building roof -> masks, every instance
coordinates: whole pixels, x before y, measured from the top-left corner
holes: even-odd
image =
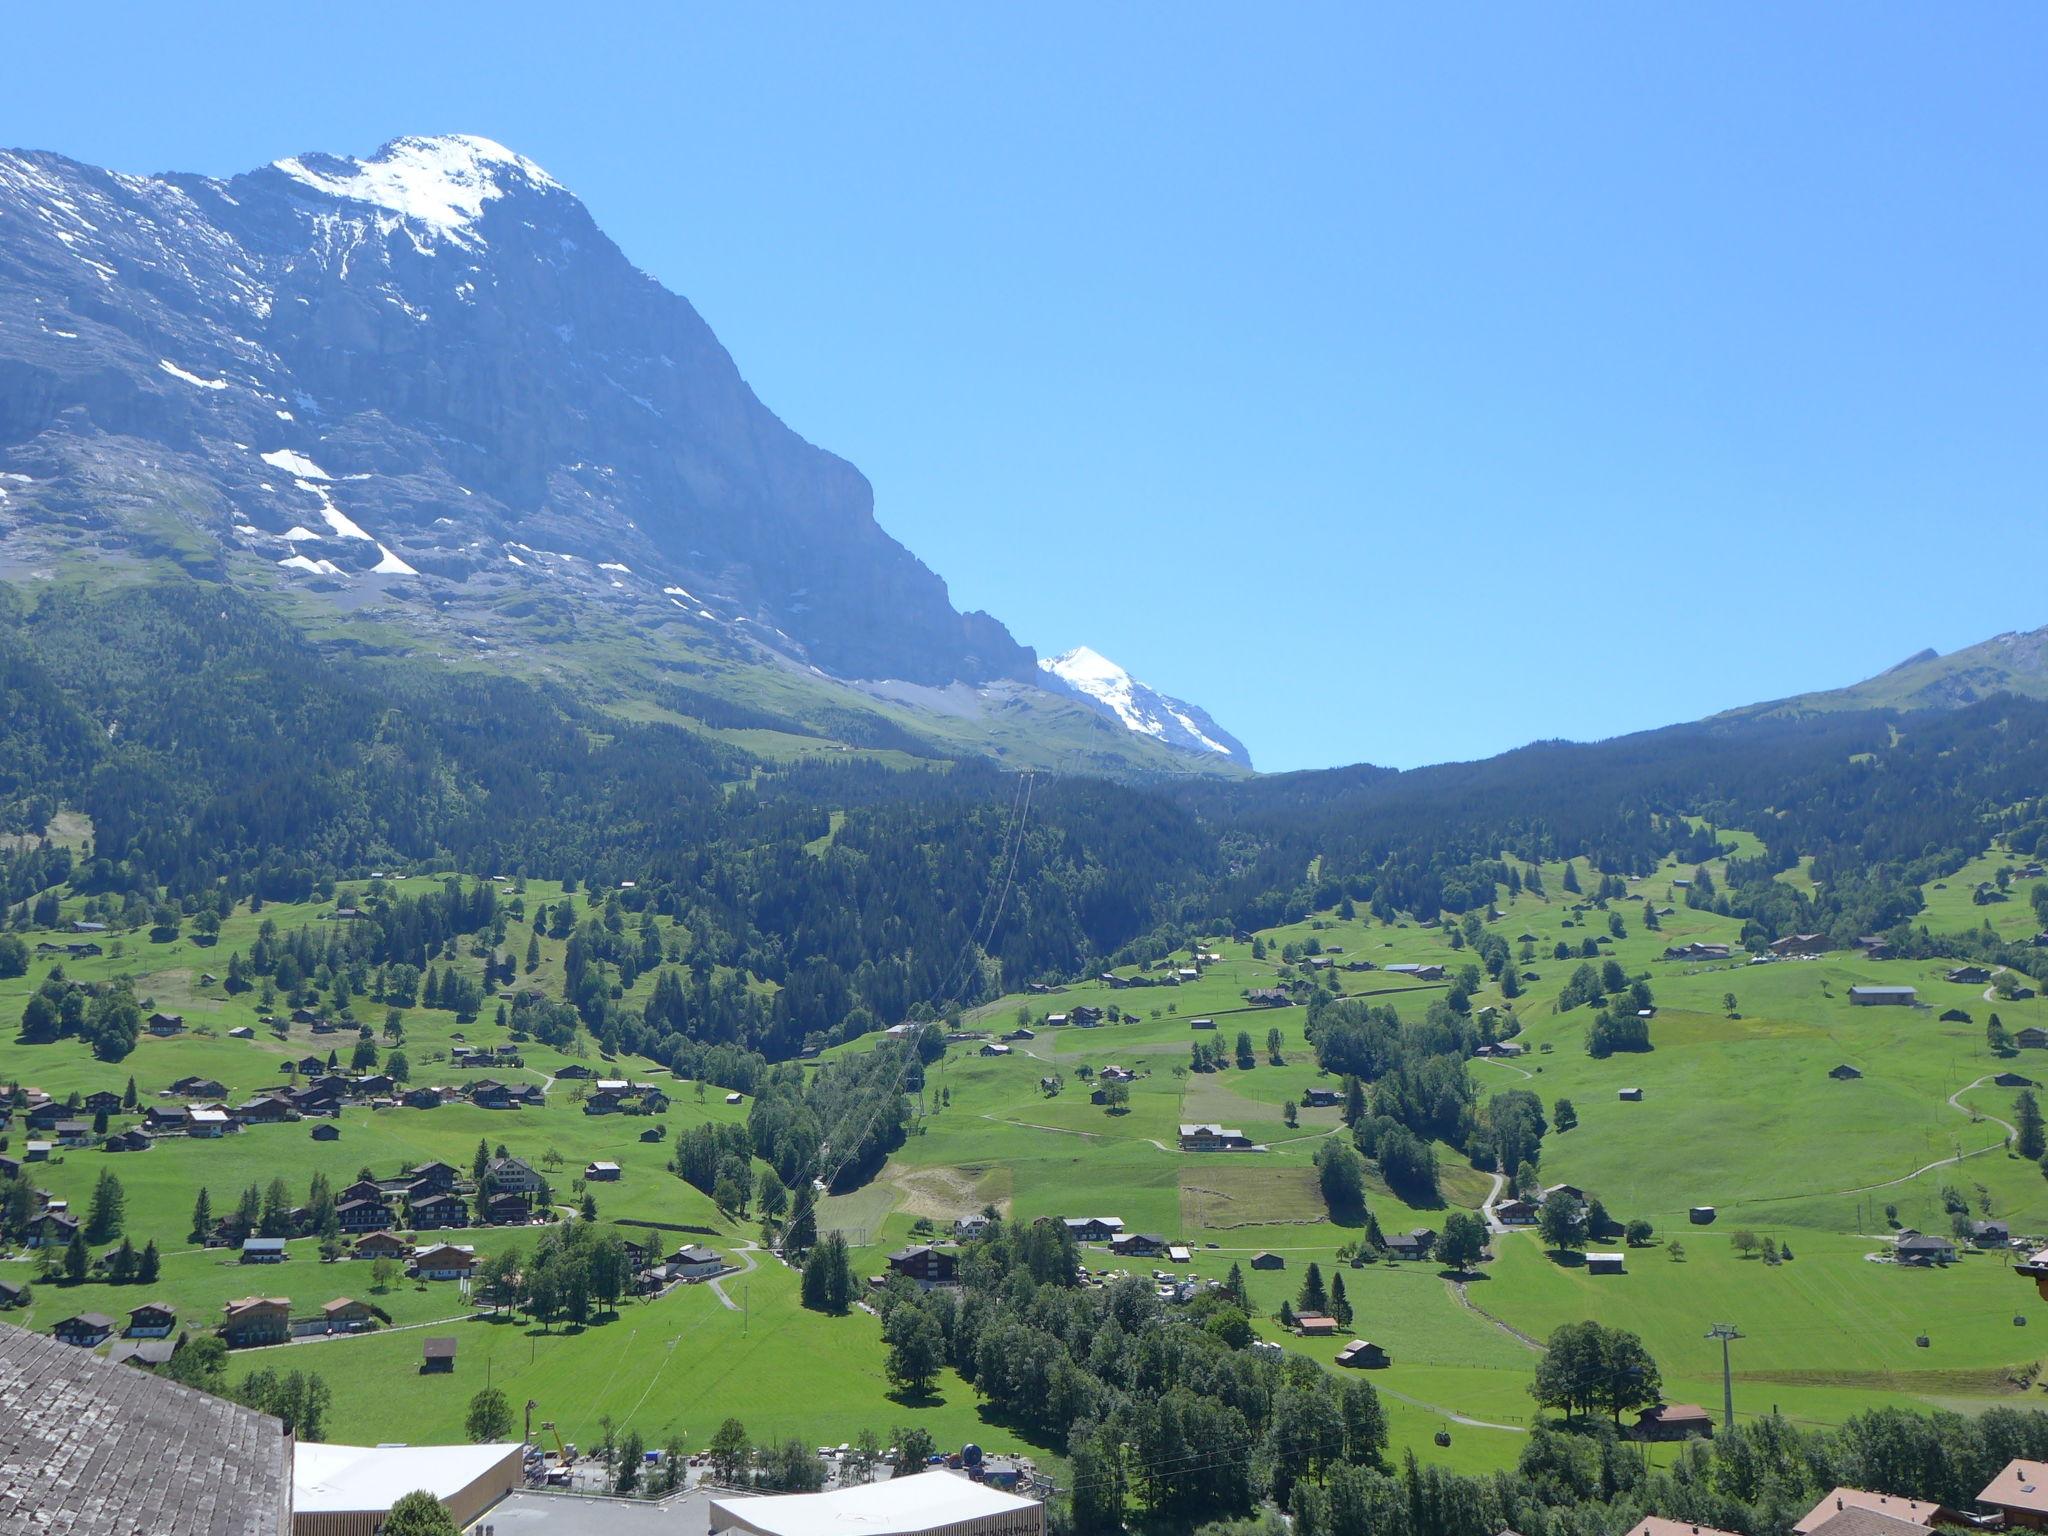
[[[1931,1527],[1870,1509],[1851,1507],[1836,1512],[1830,1505],[1827,1515],[1806,1536],[1860,1536],[1926,1536]]]
[[[423,1488],[444,1501],[458,1494],[522,1448],[514,1443],[386,1447],[363,1447],[315,1442],[299,1442],[293,1469],[293,1492],[297,1513],[384,1512],[407,1493]]]
[[[1710,1526],[1689,1523],[1656,1516],[1649,1516],[1631,1528],[1626,1536],[1732,1536],[1732,1534]]]
[[[1846,1487],[1837,1487],[1820,1500],[1793,1528],[1795,1536],[1808,1536],[1839,1514],[1851,1510],[1866,1510],[1916,1525],[1931,1526],[1942,1511],[1940,1504]]]
[[[1638,1423],[1665,1424],[1702,1422],[1712,1424],[1711,1415],[1702,1406],[1690,1404],[1657,1404],[1643,1410],[1638,1417]]]
[[[58,1532],[144,1531],[153,1536],[287,1536],[291,1521],[289,1443],[279,1420],[8,1325],[0,1324],[0,1397],[17,1408],[0,1416],[0,1529],[30,1528]]]
[[[923,1473],[821,1493],[714,1499],[711,1504],[713,1530],[741,1529],[765,1536],[857,1536],[861,1533],[895,1533],[933,1531],[1034,1509],[1038,1501],[1002,1492],[944,1470],[929,1470]]]
[[[2048,1462],[2015,1460],[2008,1464],[1978,1495],[1978,1502],[2006,1508],[2048,1513]]]

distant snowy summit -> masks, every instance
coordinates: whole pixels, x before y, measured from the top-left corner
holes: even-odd
[[[1038,662],[1050,685],[1071,694],[1128,730],[1182,750],[1221,755],[1248,768],[1252,765],[1247,749],[1202,708],[1161,693],[1132,677],[1125,669],[1085,645]]]

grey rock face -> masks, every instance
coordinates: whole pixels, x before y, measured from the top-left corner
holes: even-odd
[[[123,176],[43,153],[0,153],[0,468],[13,472],[17,510],[33,486],[38,514],[117,520],[122,495],[183,520],[230,552],[260,554],[284,581],[560,585],[658,604],[839,676],[931,683],[1037,678],[1033,655],[987,614],[956,612],[941,580],[878,526],[870,487],[854,466],[800,438],[761,403],[694,308],[633,267],[577,200],[536,165],[484,139],[398,139],[363,162],[310,153],[231,179]]]

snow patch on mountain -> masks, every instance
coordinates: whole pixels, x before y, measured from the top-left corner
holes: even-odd
[[[170,375],[196,387],[212,390],[224,390],[227,386],[226,379],[208,379],[182,368],[166,359],[159,359],[159,368]]]
[[[1222,755],[1250,767],[1249,755],[1243,744],[1224,730],[1202,708],[1161,693],[1133,677],[1119,665],[1084,645],[1050,658],[1041,658],[1038,665],[1058,690],[1071,694],[1128,730],[1182,750]]]
[[[522,182],[532,189],[558,191],[563,188],[536,163],[481,135],[454,135],[395,138],[366,160],[318,154],[291,157],[273,162],[277,169],[315,192],[384,209],[432,229],[460,245],[469,245],[487,203],[505,195],[511,182]]]

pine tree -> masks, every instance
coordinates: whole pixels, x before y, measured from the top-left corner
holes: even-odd
[[[196,1242],[202,1241],[212,1228],[213,1220],[209,1190],[202,1185],[196,1198],[192,1216],[192,1223],[189,1240]]]
[[[130,1076],[127,1080],[122,1099],[123,1108],[129,1110],[136,1108],[138,1101],[137,1086],[134,1077]]]
[[[1304,1276],[1298,1299],[1299,1311],[1306,1313],[1324,1313],[1328,1311],[1330,1299],[1318,1264],[1311,1261]]]
[[[140,1254],[136,1276],[137,1282],[145,1285],[152,1284],[158,1279],[160,1271],[160,1256],[153,1239],[148,1241]]]
[[[529,974],[537,969],[540,961],[540,952],[538,928],[530,935],[525,957],[525,969]]]
[[[104,1168],[99,1174],[93,1191],[85,1232],[86,1240],[95,1244],[107,1242],[121,1234],[125,1211],[125,1195],[119,1180]]]
[[[86,1279],[89,1268],[88,1254],[82,1233],[74,1232],[65,1250],[63,1268],[66,1279],[72,1283],[81,1283]]]
[[[2015,1102],[2016,1135],[2015,1148],[2021,1156],[2031,1160],[2039,1160],[2048,1148],[2048,1134],[2044,1134],[2043,1117],[2035,1094],[2030,1089],[2022,1089],[2017,1096]]]

